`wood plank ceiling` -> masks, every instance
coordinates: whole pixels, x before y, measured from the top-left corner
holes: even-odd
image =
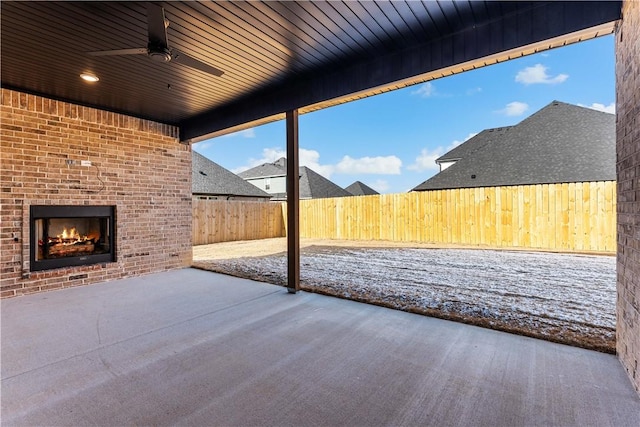
[[[580,2],[430,0],[426,1],[262,1],[156,2],[163,7],[169,24],[167,31],[169,46],[225,72],[220,78],[173,62],[159,63],[144,55],[124,56],[89,56],[86,52],[147,46],[147,5],[143,2],[39,2],[5,1],[1,2],[1,86],[180,126],[182,139],[192,140],[280,117],[287,109],[298,108],[303,112],[459,71],[512,56],[613,32],[613,22],[620,18],[620,2]],[[92,71],[101,81],[89,85],[77,76]]]

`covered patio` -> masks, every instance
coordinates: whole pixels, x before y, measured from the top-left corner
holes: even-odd
[[[634,1],[517,2],[443,1],[413,2],[2,2],[2,53],[0,199],[2,219],[0,242],[2,316],[2,425],[418,425],[636,425],[639,418],[640,359],[640,240],[639,169],[640,6]],[[350,101],[606,34],[616,36],[618,193],[617,357],[299,291],[298,183],[291,173],[289,187],[289,289],[191,270],[191,232],[191,143],[286,118],[288,170],[298,170],[298,115]],[[115,213],[113,261],[34,270],[39,244],[32,206],[110,206]]]
[[[305,292],[292,298],[283,287],[245,280],[194,269],[185,269],[2,300],[2,425],[368,425],[454,425],[499,426],[532,425],[635,426],[640,416],[640,402],[616,356]]]

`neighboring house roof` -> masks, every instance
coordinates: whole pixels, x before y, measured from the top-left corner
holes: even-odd
[[[360,181],[357,181],[345,188],[346,191],[355,196],[370,195],[378,195],[379,193],[375,190]]]
[[[513,127],[509,126],[508,127],[489,129],[484,130],[446,153],[434,161],[438,164],[444,162],[457,161],[472,154],[474,152],[494,140],[503,136],[506,132]]]
[[[192,155],[192,194],[253,197],[266,198],[272,198],[269,194],[247,182],[235,174],[212,161],[193,150]]]
[[[305,166],[300,167],[300,180],[299,184],[300,192],[300,198],[309,198],[314,199],[321,198],[344,197],[351,196],[351,194],[331,181]]]
[[[260,165],[242,172],[237,175],[243,179],[248,179],[263,178],[281,176],[286,176],[286,165],[283,167],[276,163],[265,163]]]
[[[513,127],[484,131],[464,143],[453,157],[450,152],[439,159],[461,157],[456,163],[414,188],[413,191],[458,188],[485,187],[554,183],[585,182],[615,180],[615,115],[560,102],[554,101]]]
[[[326,178],[305,166],[299,168],[300,181],[299,182],[299,197],[302,199],[339,197],[351,196],[351,194]],[[241,177],[246,180],[272,177],[285,176],[287,172],[286,163],[284,156],[273,163],[266,163],[237,174]],[[271,194],[276,199],[286,199],[286,193]]]

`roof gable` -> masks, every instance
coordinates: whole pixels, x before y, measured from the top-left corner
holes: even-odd
[[[300,169],[300,198],[326,198],[351,196],[351,194],[331,181],[305,166],[301,166]]]
[[[340,197],[351,196],[351,194],[323,176],[305,166],[299,167],[299,197],[302,199]],[[282,176],[286,176],[287,172],[286,163],[286,158],[283,157],[272,163],[265,163],[238,174],[241,178],[246,180],[270,177]],[[273,194],[274,199],[282,199],[286,198],[286,193]]]
[[[379,193],[375,190],[360,181],[356,181],[344,189],[347,190],[346,191],[355,196],[370,195],[378,195]]]
[[[516,125],[507,129],[497,138],[491,138],[454,164],[413,189],[415,191],[439,189],[574,182],[582,182],[615,180],[615,115],[560,102],[554,101]],[[484,137],[484,131],[473,138]],[[474,144],[471,139],[466,143]]]
[[[255,197],[270,198],[270,195],[253,185],[247,182],[235,174],[193,150],[192,155],[192,194],[199,194]]]
[[[269,177],[282,176],[286,176],[286,158],[283,166],[282,160],[285,158],[282,158],[273,163],[264,163],[255,167],[239,173],[238,176],[244,179],[251,179]]]

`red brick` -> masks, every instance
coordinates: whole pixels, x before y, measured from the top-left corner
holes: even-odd
[[[66,287],[82,285],[188,266],[191,261],[191,191],[190,148],[178,143],[176,128],[116,114],[2,89],[0,97],[2,122],[0,142],[3,155],[0,159],[0,212],[3,218],[0,236],[1,258],[5,271],[0,279],[0,298]],[[29,236],[29,206],[35,204],[92,204],[117,206],[117,262],[101,265],[66,268],[41,272],[29,272],[30,259],[28,240],[18,244],[13,243],[13,235]],[[180,262],[164,257],[164,253],[180,253]],[[90,160],[96,167],[87,168],[79,165],[80,160]],[[68,276],[87,273],[87,278],[69,281]],[[104,189],[99,193],[86,193],[102,188],[97,172],[104,183]],[[78,165],[66,165],[66,159],[76,160]],[[158,199],[166,199],[167,203],[159,203]]]
[[[640,392],[640,266],[639,260],[640,240],[640,205],[638,197],[640,193],[640,179],[635,179],[640,168],[640,125],[638,121],[640,114],[640,30],[640,2],[626,0],[623,4],[623,19],[616,32],[616,116],[618,193],[617,198],[618,225],[617,278],[617,354],[636,389]]]

